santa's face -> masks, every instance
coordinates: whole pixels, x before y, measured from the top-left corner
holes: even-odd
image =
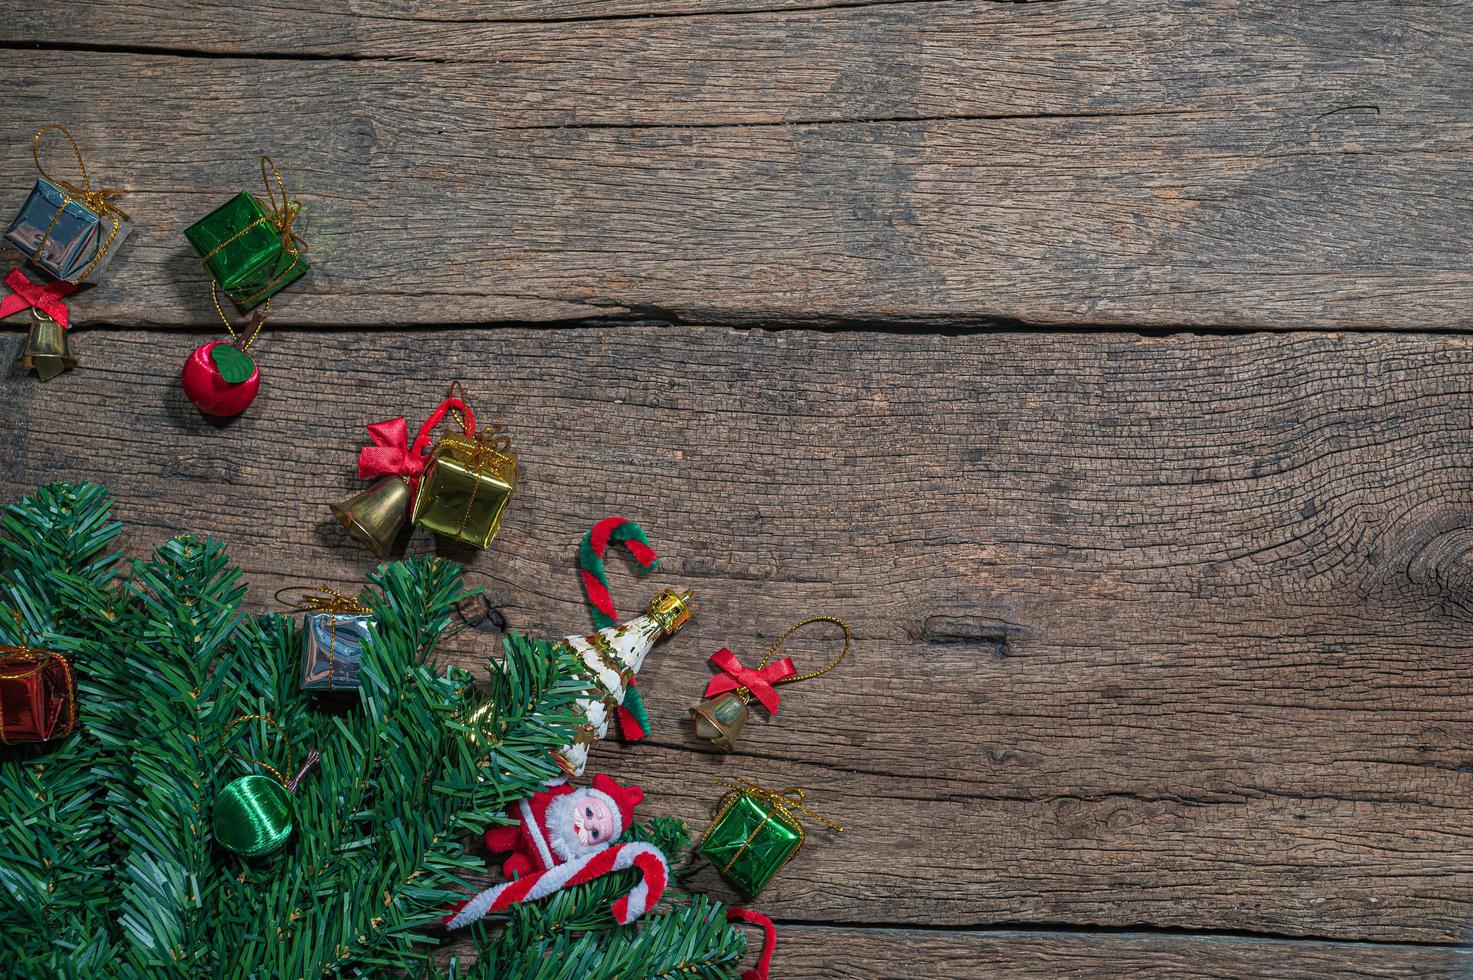
[[[594,847],[608,843],[613,837],[614,818],[607,804],[597,797],[586,796],[576,802],[573,808],[572,821],[574,834],[584,847]]]

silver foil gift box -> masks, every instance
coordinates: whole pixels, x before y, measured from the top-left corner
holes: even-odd
[[[75,283],[99,278],[131,230],[125,215],[104,201],[94,202],[102,211],[95,211],[67,190],[44,178],[39,178],[19,213],[4,234],[4,240],[27,256],[38,268],[59,279]]]
[[[338,612],[308,613],[304,618],[303,665],[300,688],[313,691],[356,690],[359,685],[359,673],[364,643],[373,627],[373,616],[369,614],[354,614]]]

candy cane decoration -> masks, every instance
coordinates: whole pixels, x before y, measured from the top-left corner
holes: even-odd
[[[542,899],[562,889],[585,883],[615,872],[632,868],[639,870],[643,877],[628,894],[615,901],[611,907],[615,920],[624,926],[639,918],[662,898],[669,873],[667,860],[660,849],[648,843],[632,842],[612,846],[582,858],[496,885],[483,891],[458,907],[457,911],[442,921],[450,929],[458,929],[487,915],[504,911],[515,904]]]
[[[615,516],[598,521],[584,538],[578,551],[581,577],[596,629],[617,625],[619,619],[607,584],[606,553],[609,543],[623,544],[636,561],[641,574],[647,574],[658,566],[659,560],[644,531],[638,524],[623,517]],[[625,741],[638,741],[646,737],[649,723],[642,696],[632,680],[625,701],[616,712]]]

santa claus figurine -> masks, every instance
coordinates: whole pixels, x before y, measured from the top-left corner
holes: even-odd
[[[645,842],[612,843],[632,825],[634,807],[644,798],[640,787],[620,787],[612,778],[601,774],[594,777],[592,787],[576,789],[564,783],[538,793],[507,811],[518,824],[489,829],[484,836],[488,847],[496,853],[512,852],[502,866],[508,880],[491,886],[456,907],[443,921],[450,929],[458,929],[489,915],[501,913],[518,904],[538,901],[559,891],[626,870],[636,870],[640,877],[631,889],[611,903],[610,910],[617,923],[628,924],[638,919],[661,900],[669,875],[669,863],[660,848]]]
[[[566,783],[538,793],[509,809],[506,814],[519,822],[515,825],[489,828],[484,835],[487,848],[496,853],[512,852],[503,863],[503,873],[508,878],[545,871],[563,863],[578,860],[607,847],[632,825],[635,806],[643,799],[642,790],[637,786],[622,787],[611,777],[601,774],[594,776],[591,787],[576,789]]]

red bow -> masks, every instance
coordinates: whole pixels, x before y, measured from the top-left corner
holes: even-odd
[[[67,306],[60,300],[76,291],[76,284],[59,281],[43,286],[31,282],[18,267],[8,273],[3,282],[15,293],[0,302],[0,319],[20,311],[34,307],[66,329],[69,327],[69,312]]]
[[[372,445],[363,448],[360,452],[358,472],[359,479],[372,479],[389,475],[399,475],[417,479],[423,471],[425,464],[424,456],[411,452],[408,439],[407,420],[403,417],[367,425]]]
[[[402,417],[368,425],[367,428],[372,444],[360,450],[358,473],[360,479],[373,479],[394,474],[408,478],[412,489],[416,487],[426,465],[426,458],[431,432],[450,410],[457,409],[464,413],[463,427],[468,435],[475,435],[475,420],[470,410],[460,399],[451,397],[444,400],[421,427],[411,447],[408,438],[407,420]]]
[[[705,697],[709,698],[718,694],[744,687],[771,713],[777,713],[780,698],[773,685],[795,674],[796,670],[790,658],[783,658],[757,670],[744,667],[728,649],[722,648],[710,657],[710,661],[724,673],[712,678],[705,693]]]

